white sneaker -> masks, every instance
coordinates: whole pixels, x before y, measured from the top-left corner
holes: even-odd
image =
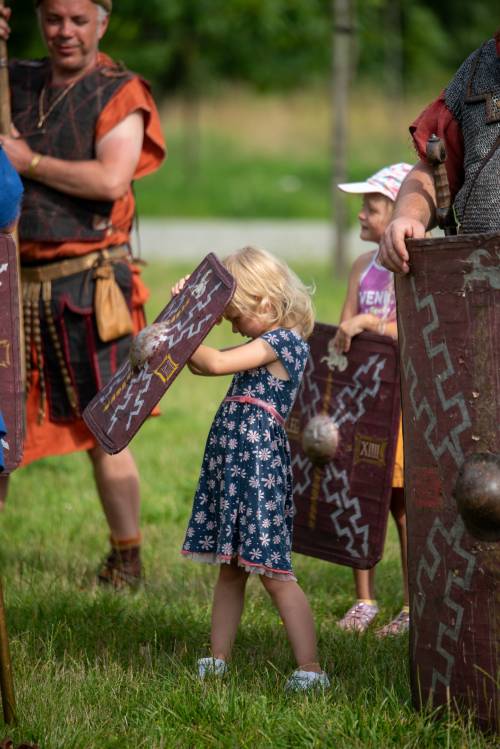
[[[303,691],[318,687],[327,688],[331,685],[326,672],[316,672],[297,669],[289,678],[284,688],[288,691]]]
[[[227,663],[222,659],[210,657],[206,657],[198,660],[197,664],[198,666],[198,673],[201,680],[208,676],[214,676],[221,677],[225,675],[228,669]]]

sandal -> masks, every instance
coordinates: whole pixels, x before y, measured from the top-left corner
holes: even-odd
[[[409,630],[410,622],[410,615],[409,610],[403,608],[395,618],[375,632],[376,637],[381,638],[401,635]]]
[[[337,626],[342,629],[348,631],[352,631],[363,632],[367,630],[373,620],[377,615],[379,611],[378,605],[367,603],[363,601],[359,601],[349,609],[342,619],[337,622]]]

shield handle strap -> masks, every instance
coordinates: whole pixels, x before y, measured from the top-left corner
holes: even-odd
[[[436,194],[436,216],[439,227],[444,230],[446,235],[453,235],[457,233],[457,227],[451,201],[451,196],[445,163],[446,157],[446,151],[444,141],[433,133],[427,142],[426,151],[427,160],[433,169]]]

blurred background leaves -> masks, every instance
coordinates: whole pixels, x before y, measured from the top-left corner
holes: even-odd
[[[153,84],[157,92],[172,92],[187,88],[200,93],[219,81],[244,82],[259,89],[292,89],[330,78],[332,25],[332,0],[146,0],[115,0],[105,47],[111,55],[125,59],[130,68],[140,70]],[[390,67],[399,67],[404,88],[409,91],[429,77],[440,78],[444,71],[451,73],[480,40],[491,36],[499,22],[497,0],[440,0],[439,4],[432,0],[357,0],[353,5],[355,22],[356,72],[360,79],[370,81],[378,86]],[[43,53],[33,12],[33,0],[17,0],[13,5],[15,15],[14,32],[9,47],[11,55],[21,57],[39,56]]]

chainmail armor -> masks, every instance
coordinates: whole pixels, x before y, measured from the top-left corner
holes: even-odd
[[[464,141],[464,183],[456,196],[454,206],[462,233],[478,233],[500,231],[500,191],[499,187],[500,167],[500,59],[496,53],[495,40],[487,42],[464,62],[445,91],[445,102],[462,129]]]

